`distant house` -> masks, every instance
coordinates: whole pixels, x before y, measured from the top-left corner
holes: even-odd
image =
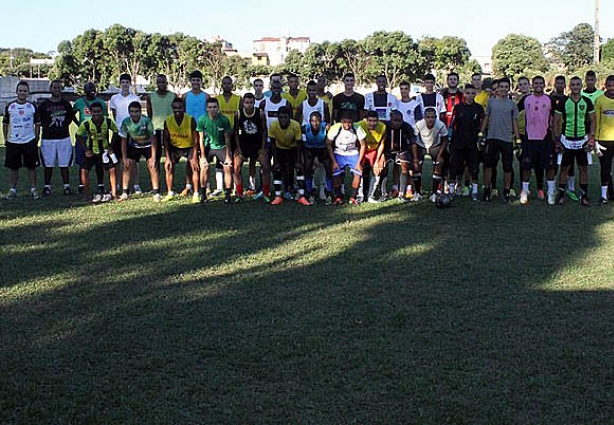
[[[253,51],[254,55],[264,55],[268,56],[268,65],[275,66],[284,63],[286,57],[290,50],[295,49],[304,54],[311,42],[309,37],[264,37],[253,41]],[[256,59],[259,64],[264,64],[263,56],[258,56],[254,60],[254,56],[252,58],[252,64]]]

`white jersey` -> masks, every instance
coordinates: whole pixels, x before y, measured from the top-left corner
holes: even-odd
[[[397,110],[403,114],[403,118],[404,122],[408,124],[413,128],[416,122],[414,112],[416,107],[419,103],[413,98],[408,102],[404,102],[401,100],[398,101],[397,106]]]
[[[355,128],[351,126],[350,130],[346,130],[343,128],[341,123],[337,123],[330,128],[327,134],[327,138],[334,144],[334,154],[345,156],[358,155],[359,153],[359,140]]]
[[[385,105],[375,105],[375,92],[365,94],[365,110],[372,110],[377,112],[380,121],[390,121],[390,114],[391,110],[396,109],[398,101],[394,95],[387,93],[386,101]]]
[[[35,139],[35,125],[40,123],[37,107],[32,102],[18,103],[17,101],[13,101],[6,106],[5,113],[3,117],[3,124],[9,126],[9,133],[8,142],[18,144],[25,144]]]
[[[135,101],[140,103],[140,98],[134,94],[131,93],[124,97],[121,93],[117,93],[111,97],[109,104],[110,108],[115,111],[115,121],[118,125],[119,131],[119,135],[122,137],[126,137],[126,134],[119,128],[125,119],[129,117],[129,104]]]
[[[424,117],[424,110],[428,107],[434,107],[437,112],[436,118],[439,119],[440,115],[446,111],[445,104],[443,96],[439,93],[434,93],[435,97],[435,105],[430,104],[426,105],[425,104],[423,96],[427,94],[421,92],[415,99],[417,103],[417,107],[419,107],[419,116],[416,118],[423,119]]]
[[[273,122],[277,121],[277,111],[283,106],[290,107],[289,102],[285,99],[283,97],[279,103],[275,103],[271,102],[270,98],[267,98],[261,102],[260,107],[265,113],[267,124],[267,128],[269,131]]]
[[[424,119],[417,122],[414,127],[414,131],[416,136],[416,144],[421,147],[428,149],[440,145],[442,138],[448,135],[447,129],[444,123],[438,120],[436,120],[433,128],[429,129]]]
[[[308,100],[302,101],[302,113],[303,117],[301,125],[306,126],[309,122],[311,114],[316,111],[321,113],[321,121],[325,121],[324,105],[324,101],[318,98],[315,106],[309,106]]]

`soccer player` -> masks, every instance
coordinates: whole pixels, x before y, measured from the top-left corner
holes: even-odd
[[[60,80],[53,80],[50,85],[51,98],[43,101],[39,104],[39,114],[42,130],[42,137],[40,150],[42,163],[44,167],[44,187],[42,193],[42,197],[51,196],[51,183],[54,166],[59,166],[63,184],[63,194],[68,195],[72,194],[69,177],[69,166],[71,165],[73,152],[69,129],[71,123],[74,119],[74,113],[71,104],[62,98],[62,84]]]
[[[592,70],[588,70],[585,75],[585,82],[586,86],[581,94],[589,98],[594,105],[598,97],[604,94],[604,92],[596,87],[597,82],[597,78],[596,73]]]
[[[405,81],[400,83],[399,88],[401,97],[397,103],[397,109],[402,113],[403,117],[403,121],[413,128],[415,124],[415,118],[414,113],[415,109],[418,104],[415,98],[410,98],[410,89],[411,87],[409,83]]]
[[[554,103],[553,113],[558,108],[560,103],[564,103],[567,99],[565,91],[567,85],[565,76],[561,75],[555,76],[554,90],[550,96]],[[575,168],[573,164],[569,168],[567,178],[567,196],[571,199],[575,201],[579,200],[575,192]],[[553,153],[550,166],[552,175],[556,176],[558,167],[555,154]],[[562,120],[559,120],[558,134],[562,134]],[[555,134],[554,128],[552,133]]]
[[[255,106],[255,100],[254,95],[250,93],[246,93],[243,98],[243,105],[240,111],[237,122],[238,132],[238,143],[240,155],[235,155],[234,159],[236,162],[234,169],[235,174],[234,178],[236,187],[237,197],[236,202],[241,202],[243,198],[242,169],[244,161],[249,160],[250,166],[250,173],[252,164],[255,170],[255,164],[258,159],[262,172],[262,178],[263,196],[266,203],[270,202],[270,161],[266,147],[267,135],[266,117],[263,111]]]
[[[218,100],[220,107],[220,113],[227,117],[229,120],[233,130],[232,137],[232,149],[234,169],[234,174],[242,172],[237,168],[239,161],[235,160],[241,156],[240,148],[238,144],[238,133],[237,122],[240,106],[242,102],[241,96],[238,95],[232,92],[234,83],[231,76],[225,76],[222,80],[222,94],[216,97]],[[219,162],[216,162],[216,187],[220,188],[223,185],[217,183],[223,181],[223,168]]]
[[[298,108],[307,98],[307,93],[304,89],[299,89],[299,76],[292,74],[290,74],[287,79],[287,81],[289,88],[288,92],[285,93],[281,96],[289,102],[293,112],[296,112]]]
[[[304,195],[304,187],[305,177],[303,171],[303,166],[299,159],[302,157],[301,147],[302,135],[301,128],[299,123],[291,119],[291,113],[289,107],[281,107],[278,111],[277,116],[278,120],[273,122],[269,131],[269,136],[274,154],[274,166],[273,170],[274,178],[275,197],[270,205],[279,205],[283,203],[282,190],[282,185],[288,195],[293,185],[296,170],[296,179],[299,190],[299,198],[297,202],[302,205],[311,205]],[[286,195],[287,200],[292,197]]]
[[[358,123],[357,134],[360,142],[365,144],[365,151],[361,163],[362,167],[363,189],[368,186],[367,201],[371,203],[383,202],[387,199],[386,182],[387,179],[383,178],[381,172],[383,168],[383,164],[376,162],[378,155],[378,149],[381,144],[385,142],[386,132],[386,125],[379,120],[379,115],[376,111],[370,110],[365,118]],[[375,199],[375,193],[379,188],[381,195],[379,199]],[[373,171],[375,179],[370,179],[370,172]]]
[[[269,131],[273,122],[277,121],[277,114],[279,109],[284,106],[288,108],[292,114],[291,106],[287,99],[282,97],[282,85],[280,81],[273,80],[271,84],[271,96],[262,101],[259,106],[265,113],[265,116],[267,120],[267,128]]]
[[[121,124],[125,119],[129,117],[129,105],[133,102],[140,102],[140,98],[131,92],[131,78],[129,74],[123,73],[119,77],[121,91],[111,97],[109,104],[114,121],[119,125],[119,133],[113,136],[111,143],[114,151],[118,156],[121,152],[121,138],[126,136],[121,128]],[[134,183],[134,193],[137,195],[142,195],[142,191],[139,184],[139,179],[138,168],[134,166],[132,173],[132,179]]]
[[[588,163],[587,150],[593,150],[594,146],[595,122],[595,113],[594,106],[589,98],[581,94],[582,86],[582,79],[576,76],[571,79],[569,84],[571,93],[565,102],[560,103],[555,111],[553,128],[556,132],[555,137],[556,151],[562,152],[561,167],[559,175],[559,205],[563,205],[565,201],[567,172],[570,165],[575,161],[580,171],[580,186],[581,192],[580,203],[584,206],[591,206],[588,197],[588,174],[587,169]],[[562,133],[558,133],[559,124],[563,120]]]
[[[414,132],[411,126],[403,121],[403,114],[398,110],[394,110],[390,112],[390,121],[386,128],[386,134],[383,142],[379,145],[375,162],[384,166],[380,174],[385,176],[389,170],[388,163],[393,167],[398,164],[401,168],[400,181],[400,186],[398,190],[398,201],[403,203],[409,200],[404,196],[409,182],[411,163],[411,145],[414,139]]]
[[[263,92],[264,88],[264,83],[262,79],[258,78],[256,78],[252,83],[252,84],[254,91],[254,95],[255,103],[256,107],[258,105],[264,100],[265,96]]]
[[[319,112],[321,118],[327,125],[330,121],[330,116],[328,107],[326,103],[323,99],[317,97],[317,84],[314,80],[307,83],[307,94],[308,98],[298,105],[295,116],[297,121],[304,127],[308,125],[311,119],[311,114],[316,111]]]
[[[462,103],[464,99],[463,93],[458,89],[459,81],[459,74],[455,72],[450,72],[447,77],[447,86],[441,93],[444,100],[444,106],[445,118],[444,122],[448,128],[448,136],[451,137],[450,131],[454,107]]]
[[[442,95],[434,91],[435,83],[435,76],[429,73],[424,76],[423,80],[425,91],[419,94],[416,98],[417,105],[414,111],[415,120],[418,122],[424,118],[424,113],[427,107],[431,107],[434,108],[437,114],[437,118],[443,121],[445,116],[444,100]]]
[[[97,191],[92,199],[92,203],[107,202],[117,198],[116,192],[117,184],[116,172],[117,156],[113,150],[113,146],[109,141],[109,131],[113,135],[117,135],[118,129],[114,121],[110,118],[103,115],[103,105],[94,101],[89,107],[92,118],[85,121],[78,127],[76,134],[76,139],[77,143],[81,144],[85,155],[83,166],[81,170],[82,177],[81,180],[84,184],[84,196],[87,200],[89,196],[89,172],[94,166],[97,179]],[[105,192],[104,176],[105,170],[108,170],[110,183],[110,194]]]
[[[348,168],[353,175],[352,188],[352,193],[348,203],[354,205],[359,205],[356,198],[362,175],[362,168],[361,164],[366,148],[365,139],[359,140],[356,130],[353,125],[353,119],[354,113],[349,110],[344,110],[338,115],[341,122],[334,125],[327,131],[327,147],[331,161],[331,166],[333,173],[335,198],[332,205],[341,205],[343,202],[342,185],[346,170]]]
[[[397,104],[398,102],[396,97],[386,91],[387,85],[387,79],[385,75],[379,75],[376,79],[377,90],[375,92],[369,93],[365,96],[365,109],[375,111],[378,113],[379,121],[388,122],[390,118],[390,113],[393,109],[397,109]]]
[[[524,76],[520,76],[518,80],[517,87],[518,90],[512,96],[514,101],[518,102],[525,96],[529,95],[531,92],[531,83],[528,77]]]
[[[166,75],[162,74],[158,74],[156,78],[156,83],[157,89],[149,94],[146,99],[146,105],[147,115],[151,120],[154,127],[156,142],[156,153],[155,164],[159,174],[160,168],[160,163],[162,152],[163,142],[164,124],[167,117],[173,113],[172,108],[172,103],[176,95],[172,92],[168,90],[168,81]]]
[[[322,113],[316,109],[310,112],[308,123],[304,124],[302,131],[304,135],[304,147],[303,151],[305,178],[306,191],[310,204],[313,204],[315,199],[314,180],[314,163],[316,159],[324,168],[326,183],[326,188],[325,199],[329,200],[332,192],[332,172],[329,153],[328,152],[326,143],[327,127],[327,123],[322,121]],[[322,99],[317,100],[323,103]],[[322,107],[326,108],[325,103]]]
[[[471,77],[471,83],[475,88],[476,91],[475,102],[480,105],[486,110],[487,103],[490,96],[487,90],[483,90],[482,87],[483,82],[481,73],[474,73]]]
[[[191,90],[183,95],[184,107],[185,113],[194,118],[198,122],[200,118],[206,114],[206,103],[210,96],[202,90],[202,73],[195,69],[189,76]],[[186,184],[179,196],[188,196],[191,194],[195,194],[196,187],[192,188],[192,167],[188,167],[186,170]],[[199,154],[204,156],[204,151]]]
[[[173,187],[174,177],[177,165],[183,156],[189,161],[186,167],[186,175],[188,175],[188,169],[191,182],[197,188],[199,184],[199,164],[198,157],[199,135],[197,128],[196,120],[190,115],[185,113],[185,106],[184,101],[180,98],[176,97],[172,103],[173,114],[168,116],[165,121],[164,127],[165,173],[167,190],[167,194],[163,201],[169,201],[175,198],[175,193]]]
[[[129,111],[130,115],[122,122],[121,127],[122,133],[126,135],[122,137],[122,154],[124,166],[123,177],[122,194],[120,198],[123,201],[128,199],[129,184],[132,170],[139,162],[142,156],[146,159],[151,181],[153,197],[154,202],[160,202],[161,198],[159,191],[159,172],[156,166],[157,150],[158,148],[153,124],[149,118],[142,115],[141,106],[140,102],[134,101],[129,106]]]
[[[551,98],[544,94],[545,80],[542,76],[535,76],[532,80],[533,93],[525,96],[518,102],[519,114],[523,112],[525,117],[524,121],[525,127],[522,132],[519,128],[519,134],[524,134],[523,149],[520,161],[522,188],[520,195],[520,204],[527,204],[529,200],[529,187],[531,171],[534,168],[537,182],[538,198],[543,199],[543,180],[538,179],[543,176],[544,172],[550,169],[550,162],[553,151],[552,134],[550,130],[551,117],[554,112],[554,105]],[[556,200],[556,192],[553,171],[548,177],[548,201],[552,206]]]
[[[469,170],[471,178],[471,193],[473,201],[478,201],[478,195],[479,153],[477,148],[478,136],[484,116],[484,108],[475,102],[476,90],[473,85],[467,84],[464,90],[464,101],[454,107],[450,126],[452,130],[452,134],[450,140],[451,162],[451,173],[454,180],[450,185],[450,193],[455,193],[455,186],[460,184],[464,172],[466,168]]]
[[[272,96],[273,94],[272,86],[274,82],[278,82],[283,88],[283,82],[282,75],[278,73],[272,73],[269,79],[269,83],[270,89],[265,92],[264,91],[264,96],[268,98]],[[282,94],[284,93],[283,89],[280,93]]]
[[[199,202],[206,202],[207,198],[206,191],[206,187],[208,180],[208,172],[209,164],[214,158],[223,165],[224,177],[224,203],[229,204],[233,201],[231,199],[232,175],[232,159],[231,144],[233,132],[229,119],[220,113],[218,99],[210,97],[207,101],[207,113],[200,118],[197,123],[197,130],[200,134],[199,144],[202,155],[200,158],[200,199],[195,192],[193,196],[193,203]]]
[[[504,185],[503,200],[507,203],[511,203],[510,193],[512,174],[514,150],[522,144],[518,131],[518,109],[515,103],[509,98],[510,82],[506,77],[498,81],[497,96],[489,100],[486,110],[485,118],[482,124],[480,137],[488,129],[484,164],[485,168],[484,177],[485,182],[484,201],[491,201],[492,178],[492,169],[497,167],[498,158],[501,154],[504,174]],[[512,138],[512,134],[515,138],[515,144]]]
[[[328,84],[328,80],[325,75],[319,75],[317,78],[317,97],[325,101],[328,107],[329,112],[331,119],[334,117],[333,110],[333,96],[331,92],[327,90]],[[326,121],[330,125],[332,121]]]
[[[351,114],[353,122],[358,122],[362,117],[362,112],[365,107],[365,99],[363,95],[354,91],[355,81],[355,77],[353,73],[346,73],[343,78],[344,88],[344,92],[338,94],[333,97],[333,104],[334,118],[335,122],[340,122],[340,118],[343,111],[349,111]]]
[[[263,91],[264,87],[264,83],[262,79],[258,78],[252,82],[254,91],[254,95],[255,107],[261,108],[259,106],[265,98]],[[255,162],[250,161],[249,166],[249,187],[248,194],[253,195],[256,190],[256,166]]]
[[[87,82],[84,86],[84,91],[85,95],[76,100],[73,106],[73,109],[75,113],[73,120],[77,126],[81,125],[84,121],[91,118],[90,104],[91,105],[96,102],[101,104],[103,107],[103,115],[108,117],[108,112],[106,102],[97,96],[97,89],[95,84],[91,82]],[[84,152],[81,144],[75,142],[75,161],[78,166],[79,164],[79,178],[81,178],[81,171],[84,160]],[[84,189],[84,182],[80,181],[78,188],[78,193],[83,195]]]
[[[414,174],[413,175],[415,191],[412,201],[417,202],[422,200],[422,164],[427,153],[433,161],[433,170],[432,193],[429,199],[432,203],[436,202],[437,194],[442,192],[443,173],[446,157],[447,146],[448,144],[447,129],[443,121],[438,119],[438,111],[433,107],[427,107],[424,112],[424,118],[417,122],[414,129],[416,138],[414,144],[411,144]]]
[[[610,75],[606,78],[605,85],[606,90],[605,94],[597,98],[595,105],[596,127],[596,139],[598,143],[596,150],[599,157],[601,172],[601,194],[600,203],[605,204],[610,200],[614,200],[614,188],[612,182],[612,165],[614,154],[614,75]]]
[[[38,111],[35,105],[27,100],[29,93],[29,84],[21,80],[16,86],[17,99],[7,104],[3,117],[3,134],[6,148],[5,157],[5,167],[9,169],[8,181],[9,185],[9,192],[6,199],[13,200],[17,195],[18,170],[23,166],[27,169],[27,174],[30,187],[30,192],[33,199],[39,199],[36,184],[36,168],[38,164],[38,143],[41,124]]]

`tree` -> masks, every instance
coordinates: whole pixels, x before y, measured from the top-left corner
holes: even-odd
[[[366,70],[370,60],[370,58],[364,47],[364,43],[362,41],[358,41],[351,39],[344,39],[339,44],[339,54],[336,61],[342,73],[351,72],[355,75],[356,85],[361,85],[366,76]]]
[[[594,31],[591,25],[586,23],[581,23],[568,32],[564,32],[547,43],[547,48],[554,60],[563,65],[570,71],[574,71],[583,66],[591,64],[593,60]]]
[[[305,76],[307,73],[305,67],[303,63],[303,54],[297,49],[291,49],[288,53],[285,59],[284,64],[284,73],[290,73],[295,74],[299,76]]]
[[[611,38],[602,46],[601,51],[601,57],[603,61],[614,60],[614,38]]]
[[[503,39],[499,40],[492,50],[493,58],[493,69],[495,74],[509,77],[515,79],[531,70],[538,72],[544,72],[547,68],[546,60],[543,52],[541,43],[536,38],[515,34],[510,34]]]

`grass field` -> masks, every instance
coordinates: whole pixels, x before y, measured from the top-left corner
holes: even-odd
[[[37,202],[22,197],[13,202],[0,201],[0,424],[597,424],[612,423],[614,384],[614,215],[612,206],[584,208],[575,203],[553,208],[536,201],[529,205],[473,204],[466,198],[456,200],[452,208],[440,211],[428,203],[401,205],[392,202],[356,207],[302,207],[290,202],[276,208],[254,202],[227,206],[218,201],[196,207],[184,201],[157,205],[147,198],[95,207],[59,195]],[[596,201],[598,167],[591,168],[592,194]],[[6,172],[1,172],[0,189],[6,191]]]

